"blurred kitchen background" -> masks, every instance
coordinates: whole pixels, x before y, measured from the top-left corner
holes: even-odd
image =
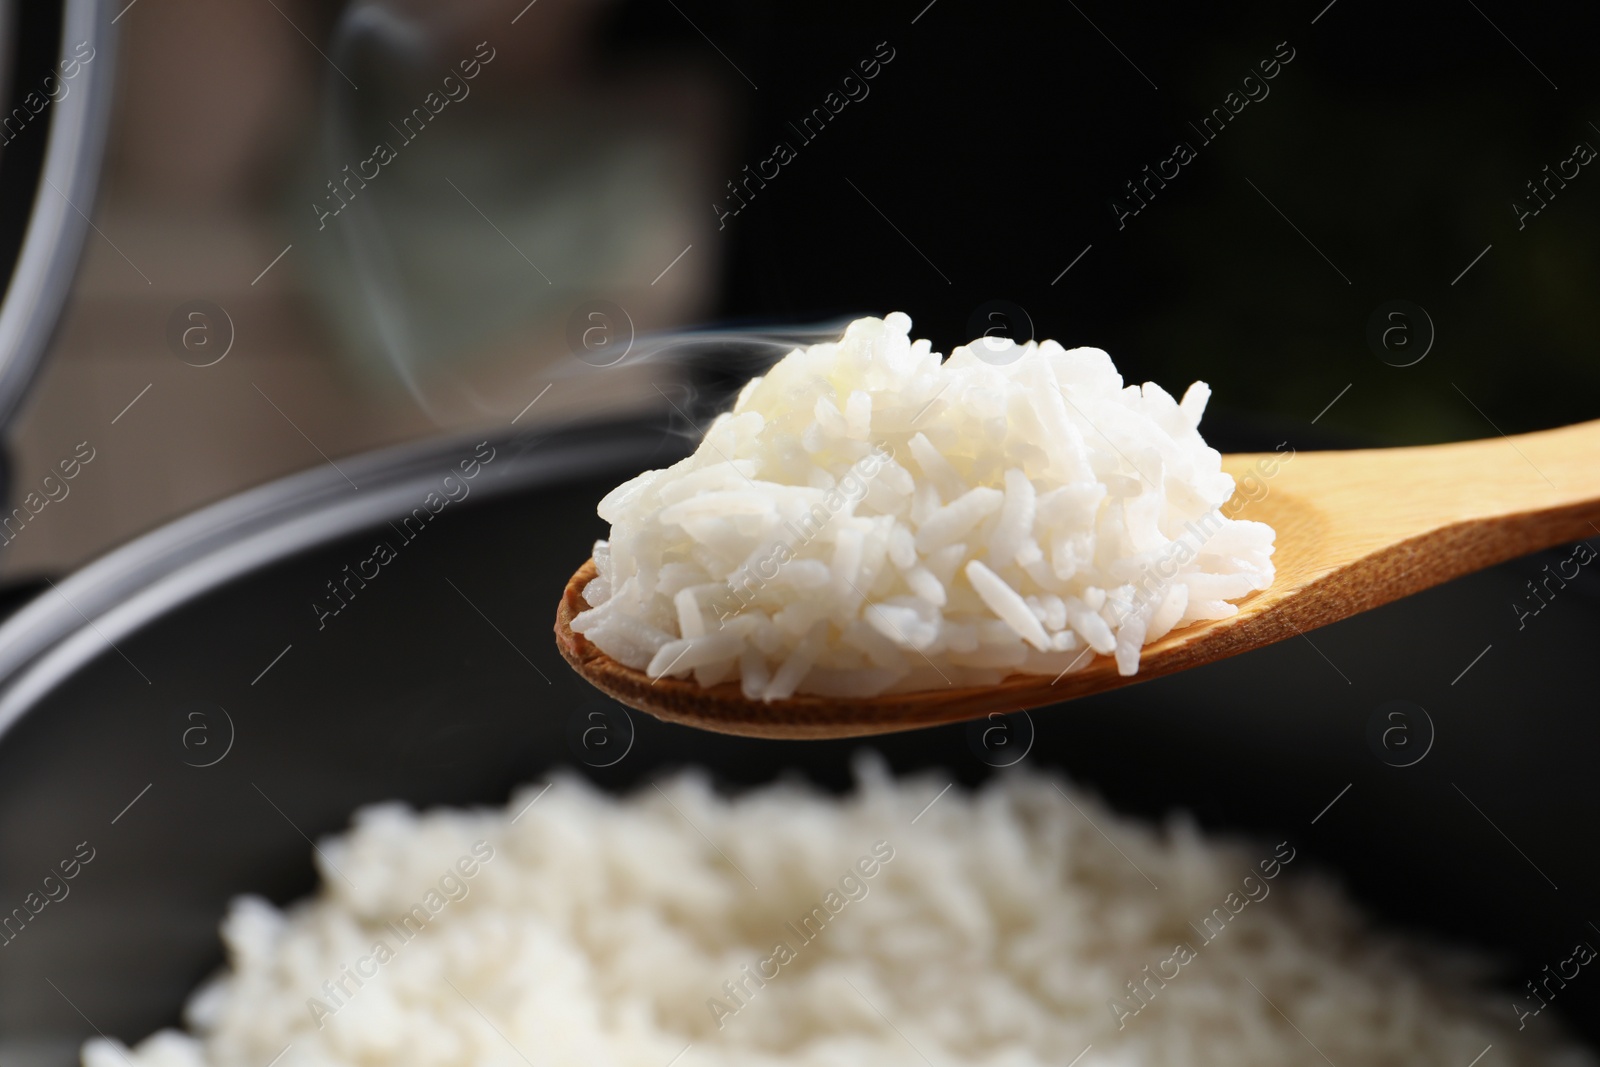
[[[603,409],[657,406],[681,375],[626,338],[714,324],[753,330],[905,309],[941,351],[988,329],[1108,348],[1131,382],[1153,377],[1173,391],[1204,377],[1233,425],[1263,426],[1302,447],[1441,441],[1553,426],[1600,415],[1600,178],[1578,145],[1600,146],[1592,13],[1572,5],[1441,2],[1396,7],[1370,0],[1195,7],[1151,3],[983,4],[952,0],[784,7],[719,0],[494,0],[328,3],[305,0],[115,0],[118,92],[103,179],[75,291],[27,402],[6,430],[11,508],[84,441],[96,458],[0,552],[0,573],[13,578],[65,571],[139,532],[244,487],[362,450],[457,428],[570,419]],[[1198,129],[1216,108],[1228,119],[1211,141]],[[55,57],[20,55],[18,71],[47,68]]]

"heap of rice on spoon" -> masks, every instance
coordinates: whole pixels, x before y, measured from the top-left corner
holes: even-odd
[[[1211,391],[1196,381],[1178,401],[1154,383],[1127,387],[1104,350],[984,337],[942,359],[927,340],[910,341],[908,315],[851,322],[840,341],[796,349],[744,388],[732,410],[715,419],[695,453],[667,469],[645,472],[609,493],[597,508],[612,530],[593,550],[597,571],[571,628],[626,667],[711,685],[737,679],[746,698],[774,701],[802,692],[851,698],[942,687],[992,685],[1012,673],[1058,674],[1084,668],[1096,654],[1114,656],[1121,675],[1135,674],[1142,646],[1190,622],[1229,617],[1234,601],[1271,585],[1274,532],[1269,525],[1222,516],[1235,484],[1196,429]]]

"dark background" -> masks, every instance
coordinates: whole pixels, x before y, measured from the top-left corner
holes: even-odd
[[[1213,384],[1218,408],[1289,421],[1310,420],[1348,383],[1354,385],[1319,425],[1351,439],[1394,445],[1479,436],[1538,428],[1594,418],[1600,371],[1600,251],[1595,243],[1600,184],[1586,169],[1519,232],[1512,202],[1581,140],[1600,149],[1593,13],[1575,5],[1382,4],[1365,0],[1287,4],[977,4],[938,0],[911,25],[924,0],[881,7],[811,4],[803,21],[769,8],[743,16],[744,41],[725,48],[761,88],[755,92],[724,65],[729,89],[745,99],[747,134],[726,176],[757,161],[861,59],[885,39],[897,52],[861,103],[853,103],[726,227],[731,257],[720,310],[730,316],[780,320],[903,308],[941,350],[971,337],[969,317],[985,300],[1008,299],[1028,311],[1037,337],[1106,347],[1130,382],[1154,378],[1175,392],[1197,377]],[[1378,360],[1365,339],[1370,313],[1389,299],[1412,300],[1431,316],[1438,338],[1421,364],[1397,369]],[[1211,144],[1190,129],[1284,40],[1296,56]],[[1199,156],[1121,229],[1109,202],[1184,139]],[[656,5],[638,4],[634,31],[690,32]],[[715,7],[683,4],[702,26],[721,19]],[[1494,246],[1456,285],[1451,282],[1489,244]]]

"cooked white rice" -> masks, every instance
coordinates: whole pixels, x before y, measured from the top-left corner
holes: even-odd
[[[1235,484],[1196,430],[1210,391],[1198,381],[1177,401],[1155,384],[1125,387],[1105,351],[986,338],[956,349],[946,362],[923,340],[909,341],[910,318],[899,313],[852,322],[841,341],[796,349],[742,391],[732,411],[716,418],[693,455],[667,469],[647,472],[608,493],[597,509],[612,530],[593,550],[599,576],[583,591],[590,608],[575,617],[572,628],[626,666],[710,685],[737,677],[747,698],[774,700],[799,692],[851,697],[955,685],[989,685],[1014,672],[1056,675],[1112,654],[1122,675],[1136,673],[1141,648],[1176,627],[1235,614],[1234,600],[1271,585],[1274,533],[1267,525],[1222,516]]]
[[[501,810],[412,812],[393,803],[360,811],[350,834],[322,843],[320,894],[282,912],[256,897],[237,900],[223,927],[230,967],[188,1003],[189,1033],[159,1032],[131,1051],[99,1039],[84,1048],[85,1067],[525,1067],[947,1067],[1063,1067],[1093,1045],[1079,1067],[1335,1064],[1345,1067],[1464,1067],[1493,1043],[1492,1063],[1592,1067],[1590,1056],[1556,1045],[1552,1018],[1516,1033],[1509,993],[1488,1001],[1472,987],[1473,968],[1374,933],[1327,883],[1305,876],[1293,843],[1248,845],[1207,840],[1185,819],[1161,830],[1121,818],[1043,774],[1012,773],[970,796],[934,777],[897,782],[868,765],[856,794],[837,800],[786,784],[727,799],[690,774],[620,800],[563,777],[542,797],[531,787]],[[1146,968],[1159,972],[1181,942],[1195,955],[1162,985],[1145,983]],[[1140,982],[1148,1001],[1133,1015],[1129,982]],[[408,942],[394,931],[420,910]]]

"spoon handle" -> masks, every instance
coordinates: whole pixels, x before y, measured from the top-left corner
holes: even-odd
[[[1247,473],[1276,458],[1282,463],[1273,476],[1258,479],[1259,501],[1248,501],[1237,517],[1257,518],[1276,525],[1283,562],[1274,590],[1262,599],[1276,602],[1320,582],[1319,618],[1302,620],[1318,625],[1399,598],[1468,573],[1551,546],[1589,538],[1600,546],[1600,420],[1557,429],[1449,444],[1404,448],[1302,453],[1285,462],[1280,457],[1229,455],[1224,466],[1239,479],[1241,495],[1252,489]],[[1310,547],[1310,551],[1286,551],[1289,545]]]

